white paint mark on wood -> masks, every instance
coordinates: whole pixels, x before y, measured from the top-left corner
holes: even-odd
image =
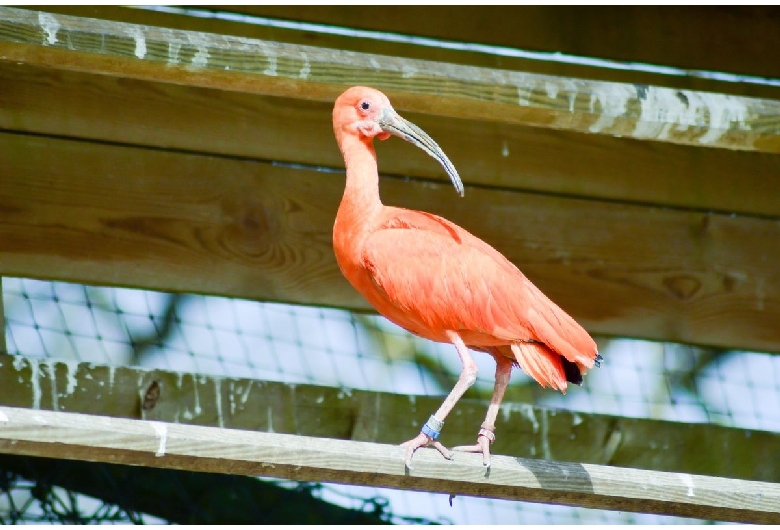
[[[53,362],[48,364],[47,365],[48,373],[50,380],[51,402],[53,410],[59,410],[58,395],[57,389],[56,370],[56,366]]]
[[[207,67],[209,57],[210,57],[208,49],[205,47],[199,47],[192,60],[192,65],[196,67],[203,68]]]
[[[544,84],[547,95],[550,99],[556,99],[557,97],[558,91],[558,87],[555,83],[549,82],[545,82]]]
[[[168,65],[174,65],[179,63],[179,54],[181,47],[181,43],[177,42],[172,42],[168,41],[168,57],[167,61]]]
[[[31,370],[31,376],[30,376],[33,394],[33,398],[32,409],[40,409],[41,395],[42,394],[40,384],[40,370],[39,365],[37,360],[33,359],[29,359],[30,366]]]
[[[633,135],[640,138],[659,139],[664,140],[668,138],[670,130],[674,127],[679,131],[683,131],[695,126],[704,127],[705,123],[696,93],[688,91],[676,91],[683,96],[678,95],[673,90],[656,87],[647,87],[644,98],[640,98],[640,116],[635,128]]]
[[[0,422],[8,422],[10,421],[8,417],[4,412],[0,411]]]
[[[303,65],[299,73],[299,78],[304,79],[308,78],[311,71],[311,67],[310,62],[306,53],[301,51],[301,53],[303,60]]]
[[[192,375],[193,383],[194,405],[194,411],[193,409],[194,416],[199,416],[202,412],[200,404],[198,384],[195,374]]]
[[[222,406],[221,381],[222,380],[218,378],[214,378],[213,382],[215,389],[215,404],[217,415],[218,425],[220,428],[224,428],[224,420]]]
[[[709,110],[709,129],[703,136],[699,138],[699,142],[703,144],[711,144],[717,142],[727,131],[733,129],[736,125],[736,129],[747,130],[750,128],[745,124],[748,117],[748,111],[744,99],[729,95],[705,93],[699,93],[701,99]]]
[[[337,396],[340,400],[341,399],[352,397],[352,392],[350,388],[342,387],[342,389],[341,387]]]
[[[57,34],[61,26],[59,22],[54,15],[49,13],[39,12],[38,15],[38,22],[39,24],[46,34],[45,43],[43,44],[53,45],[57,43]]]
[[[590,103],[590,107],[591,113],[597,114],[598,118],[589,128],[590,132],[597,133],[603,130],[611,128],[617,118],[627,115],[627,102],[636,98],[636,92],[633,86],[610,83],[604,83],[597,86],[591,94]]]
[[[381,68],[381,64],[375,59],[374,58],[370,58],[370,61],[369,61],[372,67],[376,69],[380,69]]]
[[[507,157],[509,156],[509,152],[508,145],[505,139],[502,142],[502,148],[501,153],[503,157]]]
[[[127,30],[130,36],[134,39],[135,43],[135,49],[134,53],[137,58],[142,59],[146,56],[147,51],[145,35],[139,26],[129,26]]]
[[[65,392],[65,396],[69,396],[73,394],[77,387],[78,383],[76,375],[79,368],[79,364],[78,360],[69,360],[65,362],[67,369],[67,384]]]
[[[679,474],[680,478],[683,484],[686,486],[687,490],[686,495],[689,497],[695,497],[693,479],[690,475],[686,474]]]
[[[208,65],[208,61],[210,57],[209,50],[209,44],[211,41],[206,35],[197,33],[187,33],[186,35],[188,43],[196,48],[197,50],[191,61],[191,65],[196,68],[204,68]]]
[[[525,86],[517,85],[518,97],[518,105],[523,106],[530,106],[530,98],[532,93],[532,89]]]
[[[158,438],[159,442],[158,448],[154,455],[157,457],[161,457],[165,455],[166,448],[167,442],[167,427],[164,423],[151,421],[149,422],[155,433],[156,438]]]
[[[273,428],[273,415],[272,408],[269,406],[267,409],[267,428],[269,433],[273,433],[275,432]]]
[[[235,415],[236,406],[234,394],[236,390],[234,381],[230,381],[229,384],[228,396],[230,409],[230,413],[231,417]]]
[[[749,130],[747,123],[749,113],[744,99],[733,96],[647,86],[644,98],[640,99],[640,116],[632,135],[641,138],[668,140],[671,132],[676,131],[683,132],[693,128],[704,130],[704,134],[697,141],[703,144],[712,144],[717,142],[728,132],[735,129]]]
[[[582,418],[579,414],[575,413],[573,413],[572,418],[572,426],[575,427],[583,423],[583,419]]]
[[[534,407],[530,405],[526,404],[521,404],[519,409],[521,414],[532,424],[534,434],[539,432],[539,423],[537,419],[535,414]]]
[[[113,393],[113,390],[115,378],[115,367],[110,365],[109,370],[109,392]]]
[[[417,72],[417,70],[413,67],[409,65],[405,64],[404,64],[401,71],[402,71],[402,76],[404,79],[408,79],[414,76]]]
[[[254,381],[249,381],[249,382],[241,398],[241,404],[244,405],[247,403],[251,388],[252,388],[253,382]]]

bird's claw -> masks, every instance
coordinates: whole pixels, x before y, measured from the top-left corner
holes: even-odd
[[[482,432],[488,429],[482,428],[478,436],[476,444],[468,446],[457,446],[453,448],[453,451],[476,453],[481,453],[483,456],[483,467],[490,467],[491,462],[490,447],[495,437],[491,429],[488,433]]]
[[[446,460],[453,460],[453,453],[450,451],[437,440],[435,440],[423,433],[421,433],[412,439],[400,445],[407,448],[405,459],[405,465],[409,470],[413,469],[411,464],[412,458],[417,449],[422,447],[431,446],[438,450]]]

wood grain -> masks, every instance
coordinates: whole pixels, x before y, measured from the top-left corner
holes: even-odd
[[[667,142],[686,145],[780,153],[780,101],[644,86],[575,79],[350,52],[251,39],[57,15],[0,7],[0,56],[6,61],[78,71],[252,93],[331,102],[347,86],[363,84],[384,90],[400,108],[435,115]]]
[[[251,161],[0,133],[0,151],[7,158],[0,171],[0,274],[199,293],[367,310],[366,302],[348,285],[339,272],[332,252],[331,227],[344,185],[344,175]],[[385,203],[435,212],[465,227],[503,252],[538,286],[593,333],[767,351],[780,351],[780,274],[776,266],[780,225],[776,220],[696,212],[470,187],[462,200],[446,184],[385,177],[380,185]]]
[[[480,455],[458,453],[453,461],[444,460],[435,450],[423,449],[416,453],[413,470],[406,470],[403,463],[404,448],[370,443],[124,419],[68,413],[0,407],[0,453],[42,456],[200,471],[280,477],[295,480],[333,482],[463,495],[695,517],[719,520],[762,523],[780,523],[780,484],[573,463],[565,463],[495,456],[488,471],[482,466]]]
[[[118,78],[12,64],[0,63],[0,90],[4,98],[0,108],[0,128],[49,135],[91,139],[103,141],[340,168],[344,163],[334,141],[331,124],[332,102],[321,103]],[[695,147],[569,132],[408,113],[407,117],[428,131],[447,152],[467,184],[721,212],[776,217],[780,218],[780,178],[780,156],[764,153]],[[397,139],[378,143],[380,167],[387,174],[418,176],[447,182],[446,174],[427,155]]]
[[[563,61],[553,57],[546,59],[468,49],[464,36],[468,34],[477,42],[487,42],[495,35],[484,31],[485,26],[477,22],[486,16],[509,24],[513,38],[526,38],[534,33],[525,31],[529,28],[565,39],[577,34],[561,24],[560,20],[535,26],[536,20],[549,6],[516,6],[509,8],[494,6],[480,6],[477,19],[469,7],[441,10],[433,6],[396,6],[388,11],[382,7],[367,7],[381,13],[380,19],[362,20],[346,20],[353,13],[363,13],[366,7],[336,8],[325,14],[326,6],[312,6],[302,13],[300,9],[277,6],[213,6],[217,11],[205,10],[208,6],[186,8],[213,16],[189,16],[134,7],[86,5],[23,6],[36,11],[227,35],[374,54],[535,73],[555,76],[634,84],[664,86],[673,88],[780,100],[780,86],[757,82],[736,82],[698,75],[682,75],[628,68],[624,69]],[[306,29],[297,29],[264,23],[255,18],[243,23],[234,13],[225,13],[226,9],[291,20],[331,23],[369,30],[367,23],[380,30],[401,21],[400,33],[431,29],[430,20],[441,20],[453,25],[443,29],[459,27],[460,35],[451,30],[439,36],[467,46],[456,49],[446,47],[355,36],[353,31],[349,36]],[[528,43],[528,50],[554,53],[561,50],[560,43],[549,42],[541,35],[539,46]],[[504,14],[515,9],[533,10],[520,18],[513,16],[502,20]],[[413,12],[436,11],[436,18],[415,19]],[[689,32],[687,25],[680,38],[697,35],[692,44],[699,47],[702,35]],[[680,58],[680,46],[675,46],[672,58]],[[770,40],[752,39],[751,44],[759,44]],[[610,51],[625,51],[624,43]],[[584,25],[575,22],[574,29],[581,31]],[[744,67],[746,54],[742,53],[740,65]],[[592,17],[593,5],[584,15]],[[607,32],[600,29],[596,31],[602,38]],[[741,25],[742,38],[749,34]],[[568,14],[564,11],[557,18],[563,18]],[[508,46],[516,46],[510,39]],[[649,32],[654,38],[659,33]],[[650,49],[657,50],[655,43]],[[645,52],[647,47],[636,51]],[[708,60],[713,55],[708,51]]]
[[[415,435],[444,398],[439,396],[412,396],[370,391],[186,373],[19,357],[0,358],[0,405],[38,410],[50,410],[226,428],[390,444],[399,444]],[[692,424],[581,413],[505,401],[499,416],[496,440],[490,451],[507,456],[596,464],[774,482],[780,482],[780,464],[775,457],[780,446],[780,434],[703,424]],[[472,444],[485,414],[487,402],[463,398],[448,419],[441,440],[449,446]],[[142,400],[153,382],[160,391],[154,407],[142,409]]]

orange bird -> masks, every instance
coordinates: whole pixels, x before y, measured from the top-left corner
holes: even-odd
[[[528,280],[520,270],[494,248],[448,220],[429,213],[382,205],[379,195],[378,166],[372,139],[386,140],[393,134],[416,145],[441,163],[461,197],[465,191],[457,171],[438,145],[421,129],[398,115],[383,92],[367,87],[351,87],[337,98],[333,112],[334,133],[346,165],[346,188],[334,223],[333,240],[335,255],[342,273],[379,313],[411,333],[433,341],[453,343],[463,365],[460,377],[451,392],[415,438],[401,445],[407,448],[405,462],[408,468],[417,448],[432,445],[448,460],[453,455],[437,440],[445,419],[462,395],[476,381],[477,367],[468,348],[488,353],[497,361],[494,392],[475,445],[454,448],[463,451],[482,453],[484,466],[490,466],[490,445],[494,440],[495,421],[514,365],[518,365],[541,385],[565,392],[568,382],[581,384],[583,375],[602,359],[590,335]]]

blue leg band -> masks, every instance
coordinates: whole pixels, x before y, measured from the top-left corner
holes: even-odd
[[[444,422],[440,421],[432,415],[428,420],[421,430],[422,433],[434,440],[438,439],[440,432],[443,427]]]

